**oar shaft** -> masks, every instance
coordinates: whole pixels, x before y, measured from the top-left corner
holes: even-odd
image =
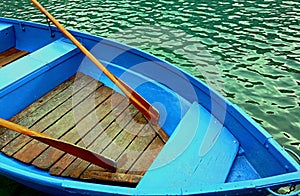
[[[30,137],[44,137],[51,138],[51,137],[45,134],[35,131],[34,131],[22,126],[7,120],[0,118],[0,126],[2,126],[8,129],[21,133],[21,134],[26,135]]]
[[[139,110],[140,110],[143,115],[149,120],[153,123],[156,124],[158,120],[159,116],[159,111],[155,108],[142,97],[135,91],[120,79],[118,78],[109,71],[102,63],[98,61],[98,59],[85,48],[76,38],[57,21],[39,2],[35,0],[31,0],[32,3],[44,14],[49,18],[58,29],[76,45],[94,64],[108,77],[111,81],[117,85],[120,89],[129,99],[134,106]]]
[[[52,137],[46,134],[31,130],[27,128],[9,121],[0,118],[0,126],[2,126],[13,131],[15,131],[33,138],[44,143],[56,148],[70,154],[92,163],[104,168],[112,171],[116,171],[116,162],[103,156],[96,153],[75,145],[70,143],[59,140]]]

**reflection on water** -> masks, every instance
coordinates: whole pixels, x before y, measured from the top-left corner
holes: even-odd
[[[273,135],[280,144],[299,152],[300,148],[300,97],[300,2],[292,1],[262,0],[258,1],[250,0],[239,1],[235,0],[224,1],[208,0],[171,1],[121,0],[102,1],[90,0],[83,1],[75,0],[52,0],[48,1],[44,0],[42,2],[66,27],[113,39],[142,49],[168,61],[205,81],[243,109]],[[5,0],[0,2],[0,16],[9,17],[45,23],[45,18],[26,0],[15,1]]]

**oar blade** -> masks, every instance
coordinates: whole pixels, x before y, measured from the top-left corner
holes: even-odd
[[[42,142],[58,149],[75,156],[87,161],[104,168],[108,170],[113,171],[115,172],[117,168],[116,162],[110,159],[96,153],[89,150],[61,140],[56,139],[46,134],[35,131],[22,126],[7,120],[0,118],[0,126],[2,126],[13,131],[15,131],[28,136]]]
[[[112,160],[101,155],[86,149],[67,142],[66,142],[52,138],[43,137],[37,136],[33,136],[31,137],[35,139],[49,145],[65,152],[75,156],[92,163],[108,170],[115,172],[117,168],[116,162]]]
[[[159,111],[154,107],[146,100],[139,94],[124,82],[120,79],[118,78],[117,80],[120,85],[123,86],[128,93],[129,94],[128,96],[130,101],[146,118],[152,123],[156,125],[158,123],[159,115]]]

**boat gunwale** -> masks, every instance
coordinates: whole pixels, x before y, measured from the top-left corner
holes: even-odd
[[[84,187],[86,194],[100,194],[102,193],[130,195],[135,194],[152,195],[156,194],[160,195],[164,195],[166,189],[162,189],[158,188],[154,190],[152,189],[143,189],[127,187],[123,187],[106,185],[87,182],[77,181],[72,180],[62,177],[58,177],[52,178],[46,171],[38,170],[33,174],[28,170],[28,166],[10,158],[6,157],[4,158],[9,159],[10,164],[4,164],[2,161],[3,159],[0,157],[1,160],[0,164],[1,170],[1,174],[11,174],[12,170],[15,174],[13,179],[11,175],[10,177],[11,179],[21,182],[17,179],[22,179],[22,184],[24,179],[30,184],[32,185],[31,182],[36,182],[40,181],[39,185],[50,186],[48,185],[53,185],[61,188],[52,193],[62,193],[59,191],[66,191],[70,193],[76,193]],[[218,194],[222,195],[226,193],[232,193],[232,191],[240,191],[244,189],[255,190],[261,193],[260,189],[261,190],[265,190],[267,188],[282,186],[282,184],[297,183],[299,182],[300,171],[289,173],[278,176],[273,176],[259,179],[236,182],[227,183],[211,185],[206,185],[205,188],[183,189],[179,189],[173,194],[181,194],[185,193],[194,194],[205,193],[214,195]],[[18,169],[12,165],[18,164],[25,169]],[[45,181],[41,181],[42,178]]]

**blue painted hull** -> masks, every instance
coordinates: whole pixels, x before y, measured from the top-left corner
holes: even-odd
[[[141,181],[135,188],[99,184],[90,182],[84,182],[67,178],[51,176],[46,172],[20,162],[0,153],[0,174],[31,187],[51,194],[62,195],[76,194],[81,195],[105,195],[115,194],[126,195],[139,194],[146,195],[185,194],[233,194],[266,193],[266,188],[274,188],[300,182],[300,165],[288,155],[270,135],[238,107],[225,99],[205,84],[197,79],[172,65],[148,54],[130,47],[98,37],[73,31],[72,33],[113,73],[135,89],[152,104],[156,105],[160,112],[159,124],[170,137],[168,142]],[[0,18],[0,52],[12,47],[28,51],[32,54],[25,58],[33,65],[25,68],[21,67],[16,70],[22,59],[16,61],[0,69],[0,118],[9,119],[46,93],[70,77],[78,72],[84,73],[119,91],[113,84],[70,43],[53,26],[50,31],[48,26],[16,20]],[[51,38],[51,31],[56,35]]]

